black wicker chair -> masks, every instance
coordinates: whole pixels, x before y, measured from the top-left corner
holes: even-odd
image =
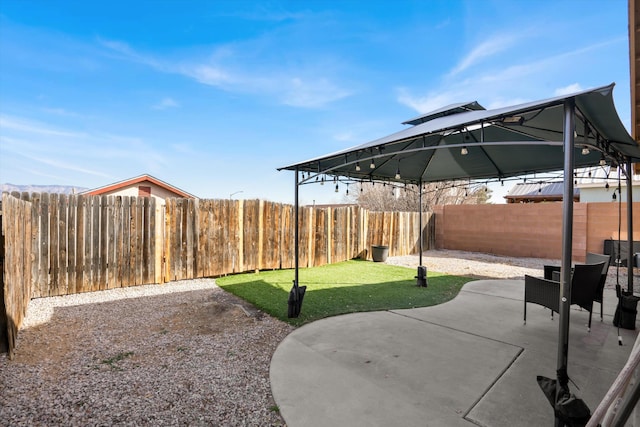
[[[587,253],[586,264],[595,264],[605,262],[602,270],[601,279],[596,293],[596,297],[594,298],[594,302],[598,302],[600,305],[600,313],[601,321],[603,321],[603,299],[604,289],[607,278],[608,271],[610,263],[611,256],[601,254]]]
[[[586,264],[593,264],[604,263],[599,284],[594,301],[600,303],[600,313],[601,321],[603,321],[603,299],[604,289],[607,278],[611,255],[607,255],[591,253],[587,253],[586,260]],[[548,280],[558,280],[560,270],[560,266],[556,266],[544,265],[544,278]],[[591,323],[591,317],[589,323]]]
[[[591,325],[591,313],[593,308],[593,304],[601,279],[602,272],[604,267],[602,262],[595,264],[578,264],[574,267],[571,282],[571,305],[577,305],[590,312],[588,329],[590,330]],[[560,296],[560,284],[556,281],[525,275],[524,319],[526,325],[526,309],[527,303],[533,303],[541,305],[550,309],[553,317],[553,312],[559,312]]]

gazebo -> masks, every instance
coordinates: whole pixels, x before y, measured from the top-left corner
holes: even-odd
[[[421,199],[424,183],[458,180],[479,180],[502,179],[536,173],[558,171],[564,171],[563,202],[562,270],[560,284],[560,312],[558,354],[558,370],[566,373],[569,326],[569,312],[573,225],[574,170],[579,167],[611,164],[620,167],[627,181],[627,211],[629,248],[633,247],[633,217],[631,185],[633,163],[640,161],[640,147],[624,127],[614,107],[613,84],[552,98],[496,109],[486,110],[477,102],[464,102],[447,106],[404,122],[411,127],[378,139],[345,150],[278,168],[295,172],[295,275],[292,293],[294,300],[298,294],[298,193],[301,185],[315,181],[317,177],[329,176],[352,182],[380,181],[393,184],[416,187]],[[633,272],[629,271],[628,290],[633,291]],[[626,263],[629,269],[633,267],[632,250]],[[420,265],[422,265],[422,238],[420,244]]]

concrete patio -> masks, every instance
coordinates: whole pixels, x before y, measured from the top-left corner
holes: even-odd
[[[481,280],[468,283],[453,301],[433,307],[352,314],[320,320],[297,329],[280,344],[273,357],[270,371],[273,394],[288,427],[315,426],[552,426],[554,421],[552,409],[536,382],[537,375],[555,378],[559,321],[557,315],[552,321],[548,310],[533,304],[528,304],[527,325],[523,324],[523,280]],[[599,320],[599,304],[595,304],[591,333],[587,332],[588,311],[572,310],[568,369],[570,377],[580,389],[570,383],[571,390],[584,400],[593,412],[628,358],[637,335],[636,331],[620,329],[624,345],[617,344],[617,329],[611,324],[617,301],[614,291],[605,290],[604,323]]]

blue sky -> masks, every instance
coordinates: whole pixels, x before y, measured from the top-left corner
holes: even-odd
[[[293,203],[293,173],[275,168],[373,140],[402,129],[401,121],[454,102],[477,100],[486,108],[516,104],[616,82],[614,97],[622,122],[630,129],[628,21],[626,0],[539,1],[487,0],[455,1],[167,1],[31,1],[3,0],[0,4],[0,183],[72,185],[93,188],[147,173],[203,198],[254,198]],[[301,203],[341,202],[344,196],[328,186],[304,186],[300,193]],[[494,202],[503,194],[497,187]]]

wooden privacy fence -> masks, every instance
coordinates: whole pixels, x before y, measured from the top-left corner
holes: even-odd
[[[164,220],[163,281],[215,276],[246,271],[294,268],[294,206],[258,200],[237,201],[224,200],[167,199]],[[421,233],[418,224],[418,213],[401,212],[387,213],[369,212],[356,206],[325,208],[300,207],[299,223],[300,267],[317,266],[358,257],[367,257],[371,245],[389,245],[391,255],[403,255],[417,252]],[[429,242],[434,243],[431,214],[423,212],[423,245],[427,250]]]
[[[292,268],[294,264],[294,206],[257,200],[242,201],[222,200],[166,199],[166,206],[149,197],[64,195],[53,194],[3,193],[2,233],[4,238],[3,289],[0,311],[0,348],[3,342],[13,348],[16,331],[20,326],[30,298],[63,295],[178,280],[209,277],[254,270]],[[370,258],[368,254],[371,245],[389,245],[389,255],[403,255],[417,252],[422,235],[425,250],[435,245],[434,221],[430,213],[423,213],[423,230],[419,230],[419,214],[403,212],[369,212],[356,206],[329,208],[300,207],[300,267],[307,267],[342,261],[356,257]]]

